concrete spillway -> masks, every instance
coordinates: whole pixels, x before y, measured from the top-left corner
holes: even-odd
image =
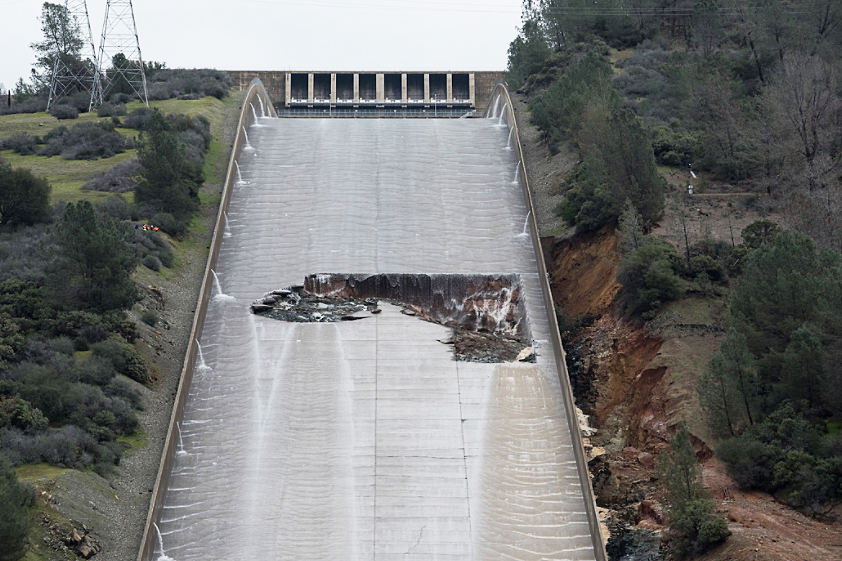
[[[493,119],[431,120],[326,120],[262,119],[248,130],[250,147],[243,152],[216,271],[217,282],[201,341],[201,352],[180,426],[180,440],[159,522],[158,560],[433,560],[552,559],[590,561],[595,555],[549,336],[531,238],[524,233],[527,213],[506,128]],[[312,273],[518,274],[528,325],[538,353],[537,363],[491,364],[453,361],[446,327],[404,315],[395,306],[382,304],[383,312],[358,321],[335,323],[287,323],[251,314],[248,304],[268,291],[299,283]]]

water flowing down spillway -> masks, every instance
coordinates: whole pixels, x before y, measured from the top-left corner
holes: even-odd
[[[386,561],[391,560],[591,560],[595,558],[548,330],[531,238],[524,234],[527,215],[507,128],[494,119],[264,119],[249,131],[251,149],[242,153],[215,276],[216,286],[200,344],[202,352],[179,428],[181,437],[160,521],[159,559],[196,560]],[[517,274],[521,281],[529,330],[538,352],[537,363],[490,364],[454,361],[446,327],[402,314],[397,306],[381,303],[382,313],[357,321],[334,323],[288,323],[250,314],[250,302],[271,290],[302,283],[312,273]]]

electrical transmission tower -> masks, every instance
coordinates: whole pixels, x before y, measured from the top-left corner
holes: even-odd
[[[80,91],[91,92],[89,108],[100,103],[102,99],[101,82],[98,73],[99,69],[85,0],[65,0],[65,6],[70,20],[69,25],[78,24],[83,45],[78,58],[66,56],[58,50],[55,54],[55,60],[50,82],[50,90],[47,105],[48,109],[59,100]]]
[[[147,86],[144,68],[131,0],[108,0],[100,45],[98,74],[103,78],[102,97],[114,92],[133,93],[148,106]]]

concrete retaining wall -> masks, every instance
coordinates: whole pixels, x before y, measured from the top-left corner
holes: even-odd
[[[177,421],[182,418],[198,354],[197,342],[201,337],[208,306],[213,288],[212,271],[216,266],[225,226],[225,213],[228,207],[236,180],[236,171],[234,163],[239,157],[245,143],[243,129],[253,123],[254,117],[250,103],[254,103],[255,107],[259,107],[260,103],[257,98],[261,98],[266,109],[272,117],[277,117],[269,96],[261,81],[255,77],[250,84],[243,103],[223,189],[222,196],[214,228],[210,251],[204,274],[189,341],[171,416],[158,473],[152,495],[146,524],[137,561],[153,561],[159,537],[154,524],[159,520],[170,477],[172,464],[178,445]]]
[[[560,337],[555,309],[550,288],[548,272],[541,248],[535,212],[516,121],[509,92],[504,84],[498,84],[493,91],[488,103],[485,116],[487,117],[499,106],[502,114],[500,117],[513,132],[513,145],[516,155],[524,196],[529,213],[529,227],[539,271],[539,278],[550,327],[550,338],[558,368],[567,419],[571,434],[576,462],[587,512],[596,561],[607,561],[607,555],[603,541],[585,453],[581,437],[573,394],[566,366],[565,354]]]

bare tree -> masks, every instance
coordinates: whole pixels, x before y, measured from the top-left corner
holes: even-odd
[[[803,0],[806,30],[808,39],[811,34],[813,44],[808,46],[811,55],[817,55],[823,48],[827,47],[828,39],[842,29],[842,4],[837,0]]]
[[[796,139],[809,190],[814,190],[828,180],[835,181],[832,175],[839,163],[839,156],[833,148],[840,138],[838,122],[842,101],[837,94],[838,82],[837,75],[833,68],[816,57],[794,53],[783,61],[775,78],[766,93],[787,125],[791,135]]]

